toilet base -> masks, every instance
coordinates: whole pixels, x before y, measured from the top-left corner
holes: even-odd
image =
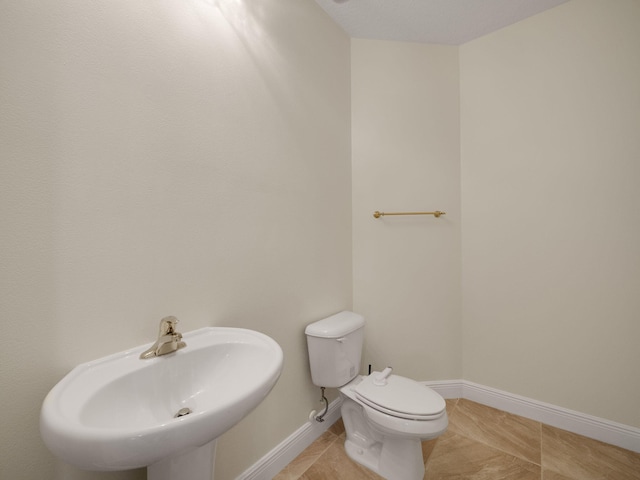
[[[351,440],[347,439],[344,444],[346,453],[354,461],[377,473],[381,447],[381,443],[376,443],[368,448],[364,449]]]
[[[376,442],[364,449],[356,443],[348,439],[345,442],[345,450],[351,459],[387,479],[392,480],[423,480],[425,471],[422,453],[421,441],[417,439],[400,439],[396,438],[392,441]]]
[[[444,433],[448,424],[446,412],[433,420],[419,421],[404,420],[396,417],[386,418],[390,416],[373,410],[359,402],[353,390],[362,381],[362,377],[358,377],[340,389],[342,401],[341,411],[346,433],[345,450],[351,459],[387,479],[392,480],[423,480],[425,472],[421,441],[435,438]]]
[[[341,410],[346,432],[345,450],[351,459],[387,479],[392,480],[422,480],[425,472],[421,441],[420,437],[410,436],[390,435],[379,431],[370,424],[365,415],[362,406],[350,398],[343,392],[343,402]]]

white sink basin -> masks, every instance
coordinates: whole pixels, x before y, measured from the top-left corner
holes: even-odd
[[[146,345],[77,366],[50,391],[43,403],[41,414],[41,435],[48,448],[61,459],[80,468],[99,471],[124,470],[153,465],[210,443],[242,419],[263,400],[275,384],[282,370],[283,354],[279,345],[267,335],[245,329],[209,327],[184,334],[185,348],[163,356],[143,360],[138,357]],[[191,413],[173,418],[182,409],[190,409]]]

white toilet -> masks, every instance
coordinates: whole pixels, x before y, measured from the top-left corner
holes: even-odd
[[[439,436],[446,430],[448,423],[444,399],[436,392],[414,380],[391,374],[391,368],[365,376],[358,375],[363,343],[364,318],[356,313],[345,311],[308,325],[306,331],[312,380],[315,385],[323,387],[339,388],[342,400],[341,412],[346,431],[345,449],[350,458],[389,480],[422,480],[425,472],[421,445],[421,441]]]

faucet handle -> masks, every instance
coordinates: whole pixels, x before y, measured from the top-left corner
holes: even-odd
[[[176,333],[175,328],[176,324],[180,321],[174,316],[168,316],[160,319],[160,325],[159,336],[161,336]]]

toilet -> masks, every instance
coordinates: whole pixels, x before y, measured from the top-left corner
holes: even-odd
[[[308,325],[305,331],[308,347],[312,382],[319,387],[338,388],[342,401],[341,412],[346,432],[345,450],[351,459],[389,480],[422,480],[425,472],[421,444],[423,440],[432,439],[444,433],[448,424],[445,401],[438,393],[415,381],[392,373],[390,366],[367,376],[359,375],[365,323],[363,316],[352,312],[344,311]]]

